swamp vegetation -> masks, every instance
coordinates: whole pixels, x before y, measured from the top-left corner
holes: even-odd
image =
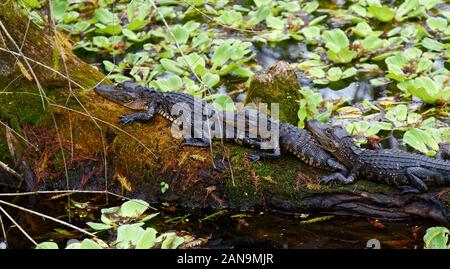
[[[311,168],[287,153],[276,159],[251,162],[248,157],[254,150],[229,143],[215,142],[211,148],[183,147],[180,140],[170,136],[170,122],[158,116],[149,123],[117,124],[118,117],[131,111],[96,95],[92,88],[99,83],[112,84],[131,80],[161,91],[179,91],[202,98],[225,110],[238,110],[238,103],[280,103],[280,119],[303,128],[307,120],[313,119],[344,126],[362,148],[395,145],[402,149],[434,157],[448,157],[450,150],[450,71],[450,4],[441,0],[382,1],[378,0],[327,1],[276,0],[6,0],[0,3],[0,218],[3,245],[12,248],[192,248],[197,247],[364,248],[369,239],[376,238],[386,248],[447,248],[450,195],[448,186],[434,187],[424,194],[405,194],[393,187],[360,179],[350,185],[320,185],[318,180],[325,172]]]

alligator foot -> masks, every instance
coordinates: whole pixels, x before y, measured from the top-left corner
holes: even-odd
[[[123,115],[119,117],[119,123],[124,124],[130,124],[136,120],[146,122],[146,121],[150,121],[153,118],[154,114],[154,109],[150,109],[146,112],[142,112],[134,113],[130,115]]]
[[[249,153],[248,158],[251,162],[255,162],[261,159],[261,158],[260,154],[254,153],[256,154],[250,154]]]
[[[402,190],[401,193],[402,194],[408,194],[412,193],[415,194],[422,193],[419,190],[411,186],[405,185],[400,186],[398,187]]]
[[[354,176],[352,175],[346,177],[342,174],[338,172],[337,172],[330,175],[322,177],[319,182],[321,184],[328,184],[329,182],[336,181],[346,184],[350,184],[354,182]]]
[[[270,153],[253,153],[248,155],[248,158],[251,160],[249,161],[255,162],[261,159],[268,158],[277,158],[281,156],[280,151],[279,149],[275,149],[274,152]]]
[[[185,138],[181,144],[181,146],[189,146],[202,147],[206,147],[210,145],[210,141],[208,139],[200,138]]]

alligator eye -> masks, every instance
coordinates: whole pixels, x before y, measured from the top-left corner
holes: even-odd
[[[325,133],[327,134],[331,134],[332,133],[331,129],[325,129]]]

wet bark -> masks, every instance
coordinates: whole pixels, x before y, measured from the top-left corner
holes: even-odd
[[[0,9],[0,20],[9,33],[0,29],[0,47],[13,52],[0,51],[0,86],[5,87],[14,81],[14,87],[7,87],[11,94],[0,95],[0,120],[27,139],[27,143],[1,126],[0,133],[0,158],[24,176],[28,190],[71,189],[107,190],[155,202],[172,202],[188,208],[202,207],[246,209],[263,208],[293,213],[298,212],[328,212],[393,220],[421,217],[431,218],[440,222],[447,222],[448,192],[437,188],[428,193],[419,195],[403,195],[395,188],[361,180],[350,186],[333,185],[323,186],[316,182],[323,172],[309,168],[293,156],[285,154],[278,159],[252,163],[247,157],[251,150],[235,145],[215,142],[212,148],[183,147],[180,140],[171,136],[169,122],[158,115],[151,123],[120,126],[116,124],[118,116],[132,112],[98,96],[88,88],[105,78],[98,71],[73,55],[67,45],[61,52],[59,44],[66,44],[62,35],[57,38],[32,24],[26,32],[22,29],[29,21],[11,0]],[[266,74],[259,74],[253,80],[249,100],[271,102],[278,101],[287,120],[295,123],[295,101],[298,84],[294,73],[286,72],[284,63],[271,68]],[[47,96],[52,97],[44,107],[34,78],[29,79],[31,72],[24,59],[33,59],[32,68]],[[69,75],[77,84],[73,84],[74,96],[69,95],[68,79],[53,72],[58,70],[65,75],[64,60]],[[270,97],[253,95],[259,89],[269,89],[267,84],[281,92]],[[18,51],[8,34],[23,48]],[[53,71],[40,65],[36,65],[36,61],[54,69]],[[289,105],[284,100],[289,96]],[[80,91],[78,85],[86,88]]]

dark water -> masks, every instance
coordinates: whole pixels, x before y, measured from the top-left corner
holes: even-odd
[[[179,224],[177,229],[187,230],[202,236],[213,235],[204,247],[213,248],[244,248],[248,247],[257,248],[331,249],[337,248],[354,249],[366,248],[368,240],[375,239],[379,241],[382,248],[423,248],[423,242],[422,238],[427,226],[432,226],[434,224],[421,221],[397,222],[385,222],[372,225],[367,218],[336,216],[328,220],[307,224],[300,224],[304,219],[297,217],[268,212],[253,214],[249,218],[235,219],[225,216],[213,221],[207,222],[190,221],[186,223]],[[381,224],[382,227],[374,227]]]
[[[369,240],[374,239],[379,241],[381,248],[423,248],[423,237],[426,229],[437,224],[424,220],[399,221],[395,222],[379,221],[362,217],[335,216],[330,219],[312,223],[300,223],[306,220],[321,216],[312,214],[306,218],[299,215],[289,215],[265,211],[257,211],[249,213],[225,211],[214,219],[210,217],[215,211],[207,212],[203,210],[185,210],[165,207],[159,209],[160,215],[148,222],[147,226],[154,227],[158,232],[175,231],[186,233],[196,238],[204,238],[209,239],[201,248],[270,248],[285,249],[289,248],[302,249],[332,249],[336,248],[355,249],[366,248]],[[121,205],[117,200],[114,204],[102,205],[102,198],[94,202],[90,199],[77,199],[77,203],[90,201],[89,210],[82,210],[71,207],[71,219],[68,218],[67,200],[61,199],[54,201],[47,199],[43,200],[34,198],[20,199],[17,203],[25,207],[32,208],[25,203],[35,204],[33,209],[73,224],[79,227],[87,229],[86,222],[91,221],[98,222],[101,208]],[[54,222],[19,211],[8,208],[8,212],[30,235],[36,242],[53,241],[59,244],[60,248],[64,248],[68,239],[83,239],[81,234]],[[34,247],[17,228],[4,218],[5,225],[7,229],[8,248],[17,249]],[[107,241],[114,239],[113,233],[104,232],[99,234],[100,238]],[[3,236],[0,236],[0,247],[2,246]]]

